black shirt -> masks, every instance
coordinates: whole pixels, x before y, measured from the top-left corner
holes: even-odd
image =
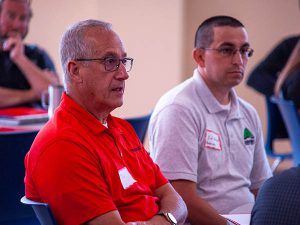
[[[30,89],[30,85],[22,72],[17,66],[17,65],[13,63],[9,56],[9,52],[0,51],[0,87],[4,87],[23,90]],[[25,45],[25,55],[37,66],[42,69],[47,69],[54,72],[55,70],[54,64],[46,52],[34,45]]]

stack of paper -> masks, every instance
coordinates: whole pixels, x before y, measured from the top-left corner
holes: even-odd
[[[10,108],[0,109],[0,125],[20,125],[37,123],[46,122],[48,119],[48,114],[46,110],[41,109],[37,108],[23,107],[12,107],[14,108]]]
[[[250,223],[251,214],[228,214],[224,215],[221,215],[231,222],[231,224],[242,225],[249,225]]]

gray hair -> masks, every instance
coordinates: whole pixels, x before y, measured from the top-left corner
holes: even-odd
[[[65,89],[68,75],[68,62],[77,58],[82,58],[89,57],[93,56],[94,47],[92,43],[86,39],[85,35],[88,30],[92,28],[97,28],[104,31],[111,31],[112,24],[103,21],[95,20],[85,20],[74,24],[67,29],[63,35],[61,40],[60,47],[60,55],[62,67],[65,75],[64,77]]]

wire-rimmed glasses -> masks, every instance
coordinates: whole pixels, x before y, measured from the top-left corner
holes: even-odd
[[[231,57],[237,53],[238,51],[243,58],[248,58],[252,56],[254,52],[254,50],[252,48],[248,47],[243,47],[239,49],[238,49],[231,47],[222,47],[218,48],[203,48],[201,49],[215,51],[221,55],[225,57]]]
[[[133,62],[133,58],[126,57],[121,59],[120,59],[113,57],[105,57],[103,58],[78,58],[74,60],[77,61],[97,61],[103,64],[106,71],[111,72],[116,71],[119,67],[121,62],[123,64],[126,70],[126,72],[129,72],[132,68]]]

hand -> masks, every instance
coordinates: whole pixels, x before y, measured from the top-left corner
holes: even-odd
[[[10,32],[9,35],[9,37],[4,41],[3,48],[4,51],[9,51],[10,53],[10,57],[13,62],[16,62],[19,58],[24,56],[24,46],[22,38],[20,34],[16,32]]]
[[[150,219],[151,220],[146,221],[142,221],[130,222],[126,223],[126,225],[170,225],[170,221],[169,223],[164,217],[159,215],[155,215],[155,216]]]

